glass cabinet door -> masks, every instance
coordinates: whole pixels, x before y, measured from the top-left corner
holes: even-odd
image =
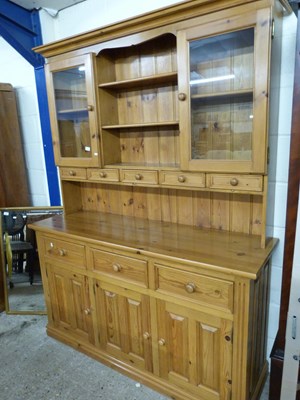
[[[91,56],[87,55],[49,65],[49,78],[51,86],[50,91],[52,98],[49,105],[52,109],[51,116],[52,128],[54,139],[54,145],[56,161],[58,165],[78,166],[84,166],[97,165],[98,161],[96,113],[92,79],[92,63]]]
[[[266,123],[261,124],[267,117],[259,114],[266,112],[266,106],[258,108],[256,102],[267,102],[268,44],[268,34],[264,39],[264,44],[258,44],[257,39],[260,27],[253,23],[245,28],[235,23],[231,23],[232,30],[208,35],[206,29],[199,29],[206,32],[206,36],[194,38],[195,28],[183,33],[180,43],[186,55],[187,65],[182,72],[186,74],[187,80],[181,79],[179,99],[182,111],[180,115],[182,127],[181,132],[183,136],[189,136],[181,141],[187,157],[183,155],[182,164],[183,169],[200,169],[222,171],[231,171],[264,172],[264,162],[258,158],[264,158],[264,153],[259,154],[255,153],[259,146],[264,146],[266,134]],[[263,70],[262,75],[266,77],[265,82],[257,80],[260,75],[259,69]],[[260,47],[266,47],[264,56]],[[262,59],[257,59],[258,54],[263,55]],[[257,141],[261,142],[258,147]]]

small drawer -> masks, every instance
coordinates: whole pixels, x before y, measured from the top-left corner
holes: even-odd
[[[147,262],[142,260],[116,254],[96,249],[92,249],[92,259],[93,257],[92,269],[94,272],[98,272],[109,276],[118,279],[124,280],[138,285],[144,287],[148,287]]]
[[[225,189],[233,191],[261,192],[263,189],[263,177],[258,175],[245,175],[223,174],[207,174],[207,187],[213,189]]]
[[[161,185],[172,186],[187,187],[192,188],[204,188],[205,186],[205,174],[203,173],[189,173],[177,172],[165,171],[161,171],[160,174],[160,183]]]
[[[69,179],[80,180],[85,180],[87,177],[86,169],[84,168],[69,168],[61,167],[60,169],[60,173],[61,179],[66,179],[71,180]]]
[[[87,178],[90,180],[98,181],[117,182],[119,181],[119,173],[117,169],[96,169],[92,168],[87,170]]]
[[[121,181],[125,183],[144,184],[157,184],[158,182],[158,176],[157,171],[139,170],[122,170],[120,171],[121,177]]]
[[[184,271],[176,270],[167,266],[156,265],[157,279],[157,291],[169,294],[175,296],[180,296],[194,302],[206,304],[210,307],[215,307],[233,312],[233,282],[222,280]]]
[[[61,263],[69,263],[78,267],[85,269],[86,265],[85,246],[78,244],[48,237],[43,237],[45,249],[45,256],[57,261]]]

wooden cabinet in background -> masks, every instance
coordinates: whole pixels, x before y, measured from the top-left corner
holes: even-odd
[[[11,84],[0,83],[0,168],[1,172],[0,179],[0,207],[25,207],[31,205],[29,195],[28,182],[24,157],[24,152],[18,118],[16,98],[14,90]]]

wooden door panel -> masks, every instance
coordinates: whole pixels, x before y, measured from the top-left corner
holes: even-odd
[[[53,318],[55,327],[61,330],[77,337],[91,343],[94,343],[94,337],[90,313],[91,311],[89,296],[88,283],[85,276],[77,273],[73,273],[61,267],[59,267],[50,264],[46,264],[47,271],[49,282],[49,289],[53,314]]]
[[[53,273],[52,275],[50,272],[49,277],[50,295],[52,299],[54,318],[55,321],[68,325],[71,325],[70,316],[69,311],[68,313],[69,308],[67,294],[67,282],[62,275]],[[60,299],[60,301],[55,301],[56,299]]]
[[[232,348],[232,322],[208,315],[197,312],[193,310],[166,302],[162,301],[158,301],[157,305],[158,317],[158,328],[159,338],[158,342],[159,354],[160,376],[176,385],[186,389],[198,396],[209,399],[229,399],[231,390],[231,370]]]
[[[94,282],[95,304],[96,312],[99,319],[98,334],[99,345],[109,353],[143,369],[152,370],[152,359],[150,333],[149,310],[149,301],[148,297],[139,293],[95,280]]]

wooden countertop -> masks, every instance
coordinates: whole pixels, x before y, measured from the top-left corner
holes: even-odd
[[[266,248],[262,249],[260,245],[260,236],[217,231],[199,228],[186,225],[154,221],[103,213],[82,211],[67,215],[59,215],[31,224],[30,227],[36,231],[61,235],[67,235],[71,238],[79,240],[85,239],[94,244],[98,243],[120,248],[133,250],[139,254],[164,257],[178,261],[182,261],[190,263],[200,263],[205,267],[223,272],[254,279],[256,278],[261,268],[270,256],[278,241],[272,237],[267,239]]]

